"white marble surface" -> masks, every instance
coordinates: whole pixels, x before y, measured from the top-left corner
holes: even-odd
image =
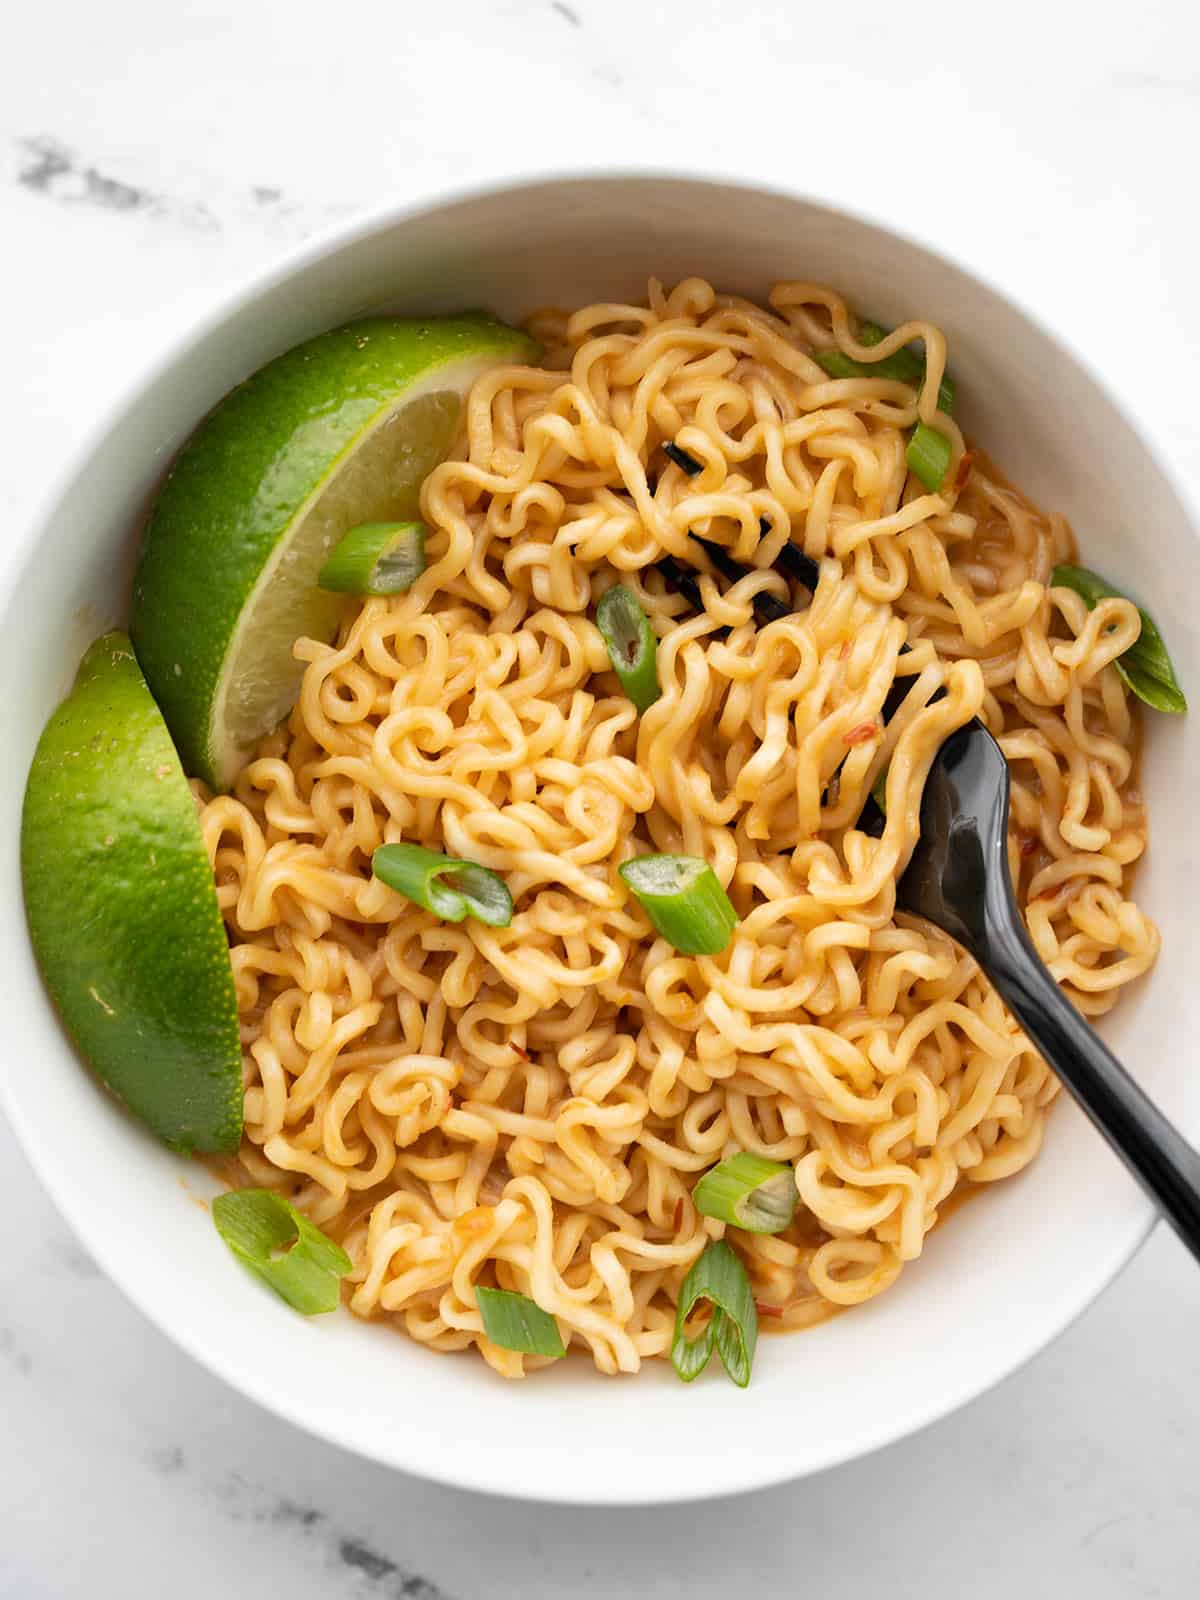
[[[1200,331],[1194,162],[1200,139],[1200,14],[1192,0],[1144,0],[1135,19],[1126,4],[960,0],[808,7],[800,0],[460,0],[454,7],[357,0],[336,8],[309,0],[41,1],[7,17],[0,61],[0,491],[2,564],[59,462],[159,344],[245,273],[355,210],[447,184],[544,165],[686,164],[809,186],[910,226],[985,269],[1061,329],[1137,400],[1162,445],[1200,491]],[[592,1513],[516,1506],[437,1489],[353,1460],[258,1412],[177,1353],[130,1308],[74,1244],[0,1123],[0,1418],[0,1600],[207,1600],[210,1595],[434,1600],[795,1593],[998,1600],[1015,1592],[1106,1600],[1195,1593],[1200,1500],[1200,1274],[1161,1229],[1119,1282],[1057,1345],[992,1394],[909,1443],[797,1486],[697,1510]],[[37,1063],[4,1058],[0,1023],[0,1071],[37,1071]]]

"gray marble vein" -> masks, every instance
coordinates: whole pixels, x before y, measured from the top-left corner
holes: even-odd
[[[332,1511],[280,1491],[277,1485],[235,1468],[212,1477],[180,1444],[159,1444],[144,1454],[144,1465],[159,1482],[178,1482],[181,1490],[200,1502],[215,1506],[226,1523],[272,1530],[273,1536],[289,1540],[302,1555],[306,1566],[318,1565],[341,1592],[375,1597],[379,1600],[458,1600],[457,1596],[426,1575],[390,1541],[364,1533]],[[0,1358],[5,1354],[4,1332],[0,1330]]]
[[[186,182],[168,172],[152,178],[119,171],[102,159],[92,160],[67,141],[48,133],[14,136],[10,141],[13,181],[17,189],[64,211],[140,220],[171,234],[211,234],[252,229],[280,239],[303,237],[344,217],[351,208],[341,199],[302,199],[291,196],[280,184],[242,183],[215,185],[212,196],[201,201],[186,192]]]
[[[12,1327],[0,1326],[0,1361],[20,1377],[29,1377],[34,1369],[34,1357],[31,1349],[25,1340]]]
[[[40,133],[17,140],[19,159],[17,182],[25,190],[62,206],[86,206],[117,213],[138,213],[191,227],[216,228],[220,224],[205,205],[172,197],[98,168],[56,137]]]
[[[73,1236],[64,1234],[47,1241],[46,1260],[70,1276],[80,1279],[95,1279],[101,1276],[100,1270],[91,1256]]]

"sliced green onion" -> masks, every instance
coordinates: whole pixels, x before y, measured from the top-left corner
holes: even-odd
[[[876,370],[889,369],[889,375],[907,382],[915,382],[924,378],[925,361],[910,346],[902,346],[899,350],[876,364]],[[871,321],[866,321],[859,327],[858,342],[865,346],[872,347],[882,342],[890,331]]]
[[[295,1309],[307,1315],[332,1312],[340,1304],[340,1279],[352,1269],[346,1252],[279,1195],[266,1189],[246,1189],[221,1194],[212,1205],[213,1222],[230,1251]]]
[[[372,872],[385,884],[408,899],[447,921],[461,922],[468,916],[492,926],[509,926],[513,915],[513,902],[506,884],[497,874],[476,864],[443,855],[414,844],[388,844],[375,849],[372,859]]]
[[[903,369],[904,381],[914,382],[919,380],[923,383],[926,364],[910,347],[906,346],[893,355],[876,364],[875,370],[886,367],[893,361],[899,360],[902,365],[894,374],[901,377]],[[948,373],[944,373],[938,390],[938,408],[948,415],[952,412],[955,401],[956,389],[954,381]],[[889,331],[872,322],[865,322],[859,329],[859,343],[869,346],[876,345],[886,338]]]
[[[903,349],[876,362],[861,362],[847,355],[838,348],[814,352],[814,358],[825,371],[835,378],[867,377],[880,378],[918,384],[924,375],[924,363],[909,350]]]
[[[798,1202],[793,1166],[747,1152],[739,1152],[705,1172],[692,1190],[692,1201],[700,1213],[749,1232],[765,1234],[779,1233],[791,1223]]]
[[[813,358],[822,369],[833,378],[840,379],[869,376],[882,377],[889,375],[850,357],[838,348],[813,352]]]
[[[364,596],[389,595],[406,591],[425,569],[425,525],[420,522],[368,522],[352,528],[336,546],[318,575],[318,585],[326,590]]]
[[[475,1289],[476,1301],[484,1326],[485,1335],[494,1344],[509,1350],[551,1358],[561,1358],[566,1353],[555,1319],[528,1297],[521,1293],[476,1285]]]
[[[923,384],[926,367],[924,360],[906,346],[877,362],[859,362],[837,349],[814,352],[814,360],[834,378],[875,377],[915,384]],[[938,389],[938,408],[948,414],[952,411],[955,398],[955,385],[949,375],[944,375]],[[859,343],[869,346],[879,344],[887,335],[885,330],[876,323],[863,323],[859,331]]]
[[[888,766],[885,766],[877,776],[869,792],[881,811],[886,815],[886,797]]]
[[[1125,664],[1120,658],[1115,664],[1120,675],[1135,696],[1155,710],[1171,714],[1181,714],[1187,711],[1186,697],[1176,683],[1169,683],[1136,667]]]
[[[726,948],[738,919],[735,910],[711,867],[701,859],[682,855],[652,854],[633,858],[619,867],[620,875],[639,900],[655,930],[682,954],[718,954]]]
[[[674,1368],[682,1380],[690,1383],[708,1364],[714,1345],[729,1377],[743,1389],[748,1384],[757,1340],[758,1317],[746,1269],[730,1245],[723,1240],[710,1242],[686,1275],[679,1298],[671,1357]],[[688,1339],[684,1326],[698,1301],[708,1300],[714,1308],[710,1322],[696,1338]]]
[[[941,490],[952,454],[952,445],[948,436],[922,423],[918,423],[911,436],[906,451],[906,461],[911,472],[932,492],[937,493]]]
[[[1112,663],[1135,696],[1154,709],[1175,714],[1187,711],[1187,703],[1160,632],[1150,616],[1139,606],[1141,629],[1138,639]],[[1080,595],[1091,610],[1104,598],[1128,598],[1090,570],[1068,565],[1059,565],[1052,571],[1050,587],[1065,587]]]
[[[611,664],[626,694],[641,714],[660,697],[656,660],[656,638],[648,618],[631,590],[619,584],[606,591],[597,605],[596,621],[605,642]]]

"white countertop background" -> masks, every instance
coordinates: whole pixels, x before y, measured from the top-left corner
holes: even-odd
[[[1200,492],[1200,238],[1196,168],[1200,145],[1200,10],[1192,0],[1079,0],[844,0],[835,7],[788,0],[464,0],[440,7],[411,0],[172,0],[38,0],[6,15],[0,68],[0,566],[71,450],[158,348],[250,272],[358,210],[505,173],[577,166],[685,166],[746,175],[842,199],[936,242],[1001,283],[1058,328],[1136,402],[1162,447]],[[799,1485],[692,1509],[594,1512],[523,1506],[445,1490],[360,1462],[265,1415],[178,1353],[106,1282],[67,1232],[0,1121],[0,1600],[357,1600],[585,1600],[775,1594],[854,1600],[1185,1597],[1200,1577],[1200,1273],[1162,1228],[1113,1288],[1055,1346],[994,1392],[911,1441]]]

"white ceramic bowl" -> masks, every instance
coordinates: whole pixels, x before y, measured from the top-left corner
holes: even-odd
[[[21,796],[35,740],[92,635],[123,618],[134,530],[168,459],[202,416],[236,381],[301,338],[376,308],[429,312],[483,304],[511,318],[544,304],[640,296],[650,272],[669,282],[693,272],[754,296],[785,276],[830,282],[886,323],[920,312],[948,331],[964,425],[1036,500],[1069,514],[1089,564],[1136,592],[1161,623],[1183,683],[1200,695],[1200,660],[1190,598],[1200,591],[1200,546],[1165,468],[1083,363],[1008,300],[947,260],[865,220],[789,195],[677,177],[614,177],[541,180],[470,194],[352,226],[262,279],[173,351],[105,423],[12,564],[0,603],[0,835],[4,876],[0,907],[4,1099],[27,1153],[57,1204],[104,1269],[165,1333],[237,1388],[294,1423],[359,1453],[440,1481],[543,1500],[642,1504],[740,1491],[814,1471],[897,1439],[977,1395],[1046,1344],[1114,1275],[1149,1231],[1152,1209],[1073,1106],[1060,1103],[1036,1165],[955,1215],[891,1292],[866,1307],[799,1336],[763,1338],[747,1392],[716,1378],[686,1388],[658,1363],[634,1381],[601,1379],[581,1360],[509,1386],[474,1359],[438,1357],[345,1314],[307,1322],[236,1269],[195,1197],[212,1191],[202,1170],[162,1150],[100,1090],[67,1045],[35,972],[23,920],[17,848]],[[1200,1024],[1200,988],[1191,979],[1193,909],[1200,897],[1195,797],[1200,791],[1200,735],[1194,719],[1152,718],[1144,764],[1154,846],[1139,873],[1139,896],[1163,927],[1164,955],[1152,977],[1126,997],[1106,1036],[1187,1134],[1200,1134],[1200,1077],[1191,1066]]]

